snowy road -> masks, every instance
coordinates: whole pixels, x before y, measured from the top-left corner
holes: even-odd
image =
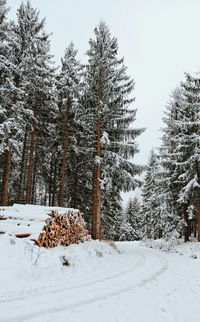
[[[189,321],[189,316],[191,322],[200,322],[200,305],[197,305],[200,292],[199,266],[193,269],[193,280],[189,278],[192,271],[183,258],[174,254],[166,254],[158,251],[137,246],[132,243],[121,243],[119,247],[124,252],[120,255],[111,255],[109,266],[107,270],[99,268],[88,275],[74,280],[67,280],[64,284],[45,285],[30,290],[20,291],[13,293],[7,293],[0,301],[0,321],[7,322],[20,322],[24,321],[45,322],[63,321],[76,322],[87,322],[92,321],[103,322],[180,322]],[[193,262],[194,266],[198,263]],[[187,304],[187,310],[184,308]],[[192,309],[189,314],[188,310]]]

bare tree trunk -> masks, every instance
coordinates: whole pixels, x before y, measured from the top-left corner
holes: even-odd
[[[71,99],[69,98],[68,97],[67,105],[67,109],[65,115],[63,138],[63,148],[61,165],[60,174],[60,190],[59,201],[59,205],[60,207],[64,207],[65,191],[65,187],[66,171],[67,149],[68,151],[68,140],[69,128],[68,115],[71,103]]]
[[[77,188],[78,176],[77,171],[78,173],[78,168],[76,172],[75,171],[74,182],[73,196],[72,203],[72,208],[74,208],[74,209],[78,207],[77,203],[76,202]]]
[[[61,163],[60,178],[60,188],[59,205],[60,207],[64,207],[65,188],[65,180],[66,166],[67,152],[68,130],[66,126],[64,130],[63,142],[63,146],[62,159]]]
[[[188,221],[188,236],[191,237],[192,231],[191,221]]]
[[[35,147],[36,133],[36,125],[34,122],[33,127],[33,129],[31,135],[30,148],[28,164],[28,172],[26,188],[26,203],[30,203],[31,199],[32,182],[33,180],[33,163]]]
[[[25,134],[23,146],[22,157],[20,169],[19,188],[18,186],[18,202],[20,203],[25,200],[22,200],[22,188],[24,180],[25,174],[24,172],[25,168],[25,158],[26,154],[27,140],[27,130],[26,128]]]
[[[7,206],[8,204],[8,191],[9,179],[10,175],[11,161],[12,155],[10,151],[6,151],[4,154],[4,165],[2,179],[2,186],[1,201],[1,205],[3,206]]]
[[[197,213],[197,230],[198,238],[198,242],[200,242],[200,197],[198,198]]]
[[[48,194],[48,205],[51,206],[52,189],[52,185],[53,171],[53,154],[51,155],[50,170],[49,179]]]
[[[95,239],[100,239],[101,237],[101,218],[100,214],[101,202],[101,186],[100,188],[101,171],[100,160],[97,159],[100,158],[101,154],[100,135],[100,123],[98,120],[96,132],[97,137],[96,146],[96,155],[95,166],[93,172],[93,185],[92,206],[92,238]]]
[[[188,219],[187,206],[185,203],[183,206],[183,216],[185,220],[186,226],[185,225],[184,238],[185,242],[189,241],[189,223]]]
[[[37,170],[37,166],[36,162],[33,162],[33,171],[32,180],[31,195],[31,202],[32,204],[36,204],[36,197],[37,199],[36,190],[36,186]],[[36,156],[36,151],[35,154]]]
[[[195,219],[193,228],[194,232],[194,238],[198,237],[197,236],[197,223]]]
[[[92,238],[95,239],[100,239],[101,237],[101,181],[100,183],[101,177],[101,167],[100,163],[101,151],[101,122],[99,114],[98,115],[98,116],[96,124],[96,150],[95,159],[96,157],[93,173],[93,183],[92,204]],[[98,91],[97,96],[98,94],[99,107],[97,108],[101,109],[101,105],[103,96],[103,87],[104,71],[102,67],[99,70],[99,84]]]
[[[55,206],[55,200],[56,192],[56,188],[57,172],[57,160],[55,156],[54,163],[54,172],[53,177],[54,175],[53,180],[53,186],[52,197],[51,206]]]
[[[44,194],[43,205],[47,206],[48,194],[47,184],[46,186],[45,184],[45,193]]]

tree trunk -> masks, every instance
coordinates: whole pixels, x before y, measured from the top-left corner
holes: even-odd
[[[36,187],[37,171],[36,155],[36,150],[35,152],[35,162],[33,162],[33,168],[32,172],[33,170],[32,180],[31,191],[30,196],[31,194],[31,202],[32,204],[36,204],[36,197],[37,199],[36,191]]]
[[[55,156],[54,163],[54,167],[53,182],[53,186],[52,197],[51,206],[55,206],[55,200],[56,192],[56,188],[57,172],[57,160]]]
[[[195,219],[193,230],[194,230],[194,238],[198,237],[197,236],[197,223]]]
[[[188,219],[187,206],[185,203],[183,206],[183,216],[186,224],[184,232],[184,240],[185,242],[189,241],[189,223]]]
[[[18,190],[18,201],[19,203],[24,202],[24,198],[22,198],[22,193],[23,189],[22,188],[25,176],[24,169],[25,171],[25,158],[26,154],[27,140],[27,128],[25,132],[23,147],[22,156],[22,157],[20,169],[20,174]]]
[[[46,186],[45,184],[45,193],[44,194],[43,205],[47,206],[48,194],[47,184]]]
[[[32,184],[33,176],[33,163],[35,147],[36,133],[36,124],[34,122],[33,126],[33,129],[31,135],[30,148],[28,164],[28,172],[26,188],[26,203],[30,203],[31,199]]]
[[[49,180],[48,191],[49,189],[48,194],[48,205],[51,206],[52,189],[52,185],[53,171],[53,153],[51,156],[50,169]]]
[[[200,198],[198,198],[197,213],[197,230],[198,238],[198,242],[200,242]]]
[[[67,105],[67,109],[65,115],[63,138],[63,148],[61,165],[60,174],[60,190],[59,201],[59,205],[60,207],[64,207],[65,191],[65,186],[66,168],[67,153],[68,147],[68,138],[69,128],[68,115],[71,103],[70,97],[69,99],[68,97]]]
[[[95,239],[100,239],[101,235],[101,218],[100,214],[101,202],[101,186],[100,188],[101,171],[100,160],[95,160],[95,165],[93,173],[93,185],[92,206],[92,238]],[[97,124],[96,135],[97,135],[96,146],[96,159],[100,157],[101,153],[100,136],[100,123],[98,120]]]
[[[101,123],[100,116],[98,113],[98,116],[96,124],[96,150],[95,159],[96,157],[93,173],[93,184],[92,205],[92,238],[95,239],[100,239],[101,237],[101,181],[100,183],[101,177],[101,167],[100,163],[101,151]],[[99,84],[97,96],[99,101],[98,112],[101,111],[101,107],[103,95],[103,86],[104,74],[104,70],[102,66],[100,66],[99,71]]]
[[[72,208],[74,208],[74,209],[78,207],[76,199],[77,191],[78,175],[78,168],[75,172],[74,177],[74,185],[72,201]]]
[[[63,143],[63,148],[62,157],[60,173],[60,188],[59,205],[60,207],[64,207],[65,188],[65,180],[66,166],[67,152],[68,130],[66,126],[64,130]]]
[[[2,179],[2,183],[1,200],[1,205],[4,206],[8,206],[8,191],[9,179],[10,175],[11,161],[12,155],[10,151],[6,151],[4,154],[4,165]]]

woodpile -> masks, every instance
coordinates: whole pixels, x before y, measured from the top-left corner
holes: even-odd
[[[86,228],[86,225],[80,213],[81,212],[77,212],[69,211],[63,214],[59,214],[58,211],[51,211],[51,213],[47,215],[50,217],[45,220],[46,225],[44,227],[37,240],[33,241],[39,246],[50,248],[58,246],[58,245],[67,246],[71,244],[77,244],[85,241],[89,239],[89,234]]]

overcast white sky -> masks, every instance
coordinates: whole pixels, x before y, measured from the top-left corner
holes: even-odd
[[[160,145],[159,138],[162,134],[158,131],[162,125],[161,117],[170,93],[184,78],[184,72],[194,72],[200,70],[200,0],[93,0],[31,0],[32,5],[40,10],[41,18],[46,17],[46,28],[48,32],[53,32],[51,46],[51,50],[55,57],[56,64],[60,64],[60,58],[63,54],[66,46],[73,40],[79,52],[79,59],[86,60],[85,53],[88,48],[88,39],[93,36],[93,29],[101,20],[105,21],[109,26],[113,35],[118,38],[119,50],[119,55],[124,57],[130,75],[134,78],[136,83],[135,92],[136,100],[135,105],[138,109],[136,125],[140,127],[147,127],[146,131],[138,140],[141,152],[136,156],[135,161],[142,164],[146,163],[151,148]],[[11,9],[9,16],[13,20],[16,16],[16,11],[22,1],[18,0],[6,0]]]

